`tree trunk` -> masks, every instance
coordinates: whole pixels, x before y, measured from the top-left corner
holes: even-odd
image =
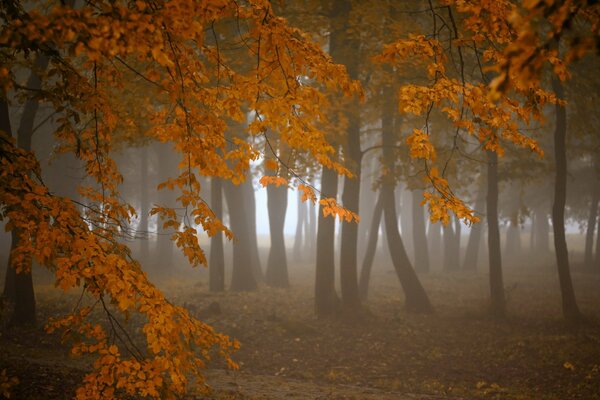
[[[351,178],[345,177],[342,198],[343,206],[353,212],[359,213],[361,172],[360,123],[358,99],[354,96],[345,106],[344,113],[348,123],[345,137],[346,143],[344,149],[347,168],[355,175]],[[357,258],[358,223],[341,221],[340,267],[340,276],[342,305],[345,313],[352,315],[360,312],[360,298],[358,289]],[[330,53],[334,62],[345,65],[349,75],[353,79],[358,79],[358,60],[355,53],[359,41],[354,36],[348,35],[348,32],[352,2],[345,0],[335,0],[332,8],[331,19]]]
[[[424,211],[423,207],[421,203],[423,199],[423,190],[417,189],[412,191],[412,214],[413,219],[412,223],[413,233],[413,238],[415,261],[415,270],[419,272],[425,273],[429,272],[429,254],[426,233],[426,229]]]
[[[593,185],[592,192],[592,196],[587,226],[585,244],[585,249],[584,264],[585,268],[589,269],[593,269],[594,263],[593,256],[593,252],[594,236],[596,225],[598,206],[600,195],[600,186],[596,180]]]
[[[430,221],[427,234],[429,247],[431,251],[432,259],[432,265],[438,265],[438,270],[441,259],[441,254],[443,254],[442,241],[441,227],[442,223],[431,223]]]
[[[11,258],[9,255],[9,261],[5,281],[4,295],[9,299],[14,302],[14,312],[11,320],[11,324],[22,326],[25,325],[35,325],[36,321],[36,308],[34,291],[30,264],[28,270],[17,274],[11,264]],[[17,133],[17,143],[18,147],[24,150],[31,151],[31,147],[34,123],[39,106],[39,100],[31,98],[26,100]],[[27,83],[27,87],[34,91],[41,89],[41,80],[38,75],[38,71],[43,71],[47,68],[49,60],[44,54],[39,54],[36,59],[33,70],[30,75]],[[12,135],[12,131],[10,123],[7,100],[2,98],[2,104],[0,104],[1,122],[0,129]],[[19,234],[12,230],[11,239],[11,253],[16,244]]]
[[[294,239],[293,256],[294,260],[299,261],[304,257],[302,253],[304,249],[303,240],[303,228],[305,223],[306,211],[306,203],[301,202],[302,194],[299,190],[297,196],[297,221],[295,235]],[[304,230],[305,234],[304,236],[308,236],[305,228]]]
[[[483,225],[481,222],[473,225],[472,224],[463,264],[463,270],[475,270],[477,269],[480,246],[483,229]],[[478,195],[475,204],[475,212],[482,213],[485,206],[485,198],[481,192]]]
[[[431,313],[433,308],[425,291],[409,260],[398,229],[398,222],[395,203],[394,188],[395,183],[387,175],[383,181],[381,192],[386,234],[391,257],[398,278],[405,294],[405,304],[407,311],[419,313]],[[385,164],[389,170],[393,170],[394,160],[393,148],[395,144],[394,131],[394,115],[395,105],[393,91],[390,86],[386,86],[383,91],[382,128],[383,157]]]
[[[334,283],[335,277],[335,259],[334,255],[335,225],[335,220],[330,216],[326,218],[323,214],[323,205],[319,205],[317,237],[316,246],[316,266],[315,289],[315,312],[318,317],[329,317],[335,315],[339,309],[339,300],[335,291]],[[328,198],[337,198],[337,193],[338,176],[335,171],[323,167],[321,181],[321,199]]]
[[[220,231],[211,237],[210,242],[209,267],[209,290],[212,292],[221,292],[225,290],[225,268],[223,238],[223,234]],[[212,211],[215,213],[215,217],[222,221],[223,215],[222,182],[218,177],[211,177],[211,201],[210,203]]]
[[[567,182],[566,137],[567,124],[566,117],[566,108],[558,103],[555,108],[556,112],[556,123],[554,137],[554,148],[556,169],[554,197],[552,212],[552,221],[554,236],[554,244],[562,298],[563,314],[566,320],[574,322],[580,319],[580,313],[576,301],[571,279],[566,238],[565,234],[564,215],[566,199]],[[564,93],[562,85],[557,79],[553,79],[552,82],[553,89],[559,98],[564,98]]]
[[[317,220],[317,211],[314,203],[308,201],[307,206],[307,211],[308,217],[306,218],[307,224],[306,234],[305,241],[305,245],[307,250],[306,255],[310,257],[312,262],[312,258],[314,255],[316,242]]]
[[[460,267],[459,260],[459,254],[457,253],[456,238],[457,233],[454,232],[453,225],[453,218],[447,225],[443,225],[443,232],[444,254],[443,270],[447,272],[457,271]]]
[[[287,186],[279,186],[269,185],[267,188],[267,197],[271,245],[269,252],[265,281],[269,286],[286,288],[289,287],[289,283],[286,252],[284,236],[284,229],[287,204],[287,194],[288,196]]]
[[[244,183],[241,185],[244,191],[245,205],[246,215],[248,219],[248,229],[251,263],[254,275],[257,282],[264,282],[264,276],[262,270],[258,247],[258,241],[256,225],[256,203],[254,189],[252,181],[252,176],[249,169]]]
[[[379,228],[381,223],[382,212],[383,208],[381,195],[378,195],[372,217],[368,235],[367,246],[364,257],[360,276],[359,287],[360,296],[362,300],[366,300],[368,295],[368,289],[373,262],[376,251],[379,232]]]
[[[246,200],[244,197],[244,188],[240,185],[235,185],[229,181],[224,181],[223,187],[229,213],[231,229],[234,235],[233,246],[233,262],[231,286],[231,291],[252,291],[257,289],[257,283],[252,264],[250,229],[248,225],[248,219],[246,207]]]
[[[488,184],[486,209],[487,211],[488,233],[489,276],[491,301],[491,315],[501,318],[505,316],[505,296],[503,282],[500,237],[498,217],[498,157],[496,152],[491,151],[487,151],[488,160],[487,173],[487,180]]]
[[[549,229],[548,216],[545,207],[538,207],[535,209],[534,222],[534,231],[535,245],[534,249],[536,254],[539,255],[547,254],[549,251]]]

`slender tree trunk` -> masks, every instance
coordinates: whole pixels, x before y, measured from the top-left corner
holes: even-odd
[[[231,286],[231,291],[252,291],[257,289],[257,283],[252,264],[250,229],[248,225],[248,219],[244,194],[244,188],[240,185],[235,185],[231,182],[225,180],[223,187],[229,213],[231,229],[234,235],[233,248],[233,262]]]
[[[36,321],[36,307],[34,291],[30,264],[28,270],[17,274],[11,265],[12,259],[9,255],[9,262],[7,269],[4,293],[6,297],[14,302],[14,312],[11,320],[11,324],[22,326],[25,325],[35,325]],[[17,143],[18,147],[24,150],[31,151],[31,147],[34,123],[39,107],[39,101],[36,99],[28,99],[25,103],[19,126],[17,133]],[[49,60],[44,54],[38,55],[34,64],[34,69],[30,75],[26,86],[33,91],[41,89],[41,80],[38,75],[38,71],[43,71],[47,68]],[[1,110],[1,124],[0,129],[12,135],[7,104],[6,99],[2,99]],[[11,236],[11,253],[17,243],[19,235],[13,230]]]
[[[556,170],[555,182],[554,199],[552,211],[552,222],[554,234],[554,244],[562,298],[563,314],[566,320],[574,322],[580,319],[580,313],[577,305],[572,283],[571,279],[566,238],[565,234],[564,215],[566,199],[567,181],[566,138],[567,123],[566,118],[566,108],[558,103],[556,106],[556,124],[554,136],[554,146]],[[564,91],[561,82],[554,78],[552,82],[553,89],[559,98],[564,98]]]
[[[262,270],[258,247],[258,241],[256,223],[256,203],[254,189],[252,182],[252,174],[248,171],[245,182],[241,185],[244,191],[244,194],[246,215],[248,219],[248,229],[251,263],[254,275],[257,282],[264,282],[264,276]]]
[[[358,98],[352,98],[346,103],[344,112],[348,123],[346,133],[345,160],[354,177],[350,178],[344,178],[342,200],[344,207],[355,213],[359,212],[361,173],[360,122]],[[340,267],[340,275],[342,306],[345,313],[351,315],[358,313],[360,309],[360,298],[358,288],[357,261],[358,223],[349,222],[341,221]],[[335,0],[332,8],[331,16],[330,54],[334,62],[345,65],[349,75],[353,79],[358,79],[358,59],[355,53],[358,43],[356,36],[348,35],[348,32],[352,2],[345,0]]]
[[[289,282],[284,234],[285,217],[287,206],[287,194],[288,196],[287,186],[279,186],[269,185],[267,188],[267,196],[269,221],[271,245],[268,260],[265,281],[269,286],[286,288],[289,287]]]
[[[415,260],[415,270],[419,272],[425,273],[429,272],[429,253],[426,233],[426,229],[424,211],[423,207],[421,203],[423,199],[423,190],[417,189],[412,191],[412,213],[413,219],[412,223],[413,231],[413,237]]]
[[[535,231],[534,238],[535,236],[535,253],[538,255],[543,254],[547,254],[549,251],[549,226],[547,210],[543,207],[538,207],[535,211],[534,227]]]
[[[140,170],[141,177],[140,182],[140,221],[138,231],[142,234],[138,236],[141,238],[141,247],[140,256],[144,264],[149,260],[149,229],[148,225],[149,205],[149,197],[148,188],[149,184],[148,177],[148,151],[147,146],[143,146],[140,150],[140,159],[141,163]]]
[[[335,281],[335,262],[334,251],[335,229],[335,220],[331,217],[325,217],[323,214],[323,207],[321,204],[319,207],[316,249],[315,305],[315,312],[318,317],[330,317],[336,314],[339,309],[339,300],[335,291],[334,283]],[[338,175],[335,171],[323,167],[322,171],[321,186],[321,199],[328,198],[337,198]]]
[[[529,250],[532,254],[533,253],[535,249],[535,228],[534,230],[535,224],[535,214],[536,213],[532,212],[530,218],[530,227],[529,246]]]
[[[381,195],[379,194],[374,208],[370,226],[368,233],[367,247],[365,253],[362,266],[359,283],[359,290],[361,299],[366,300],[368,295],[368,290],[371,272],[375,254],[376,253],[379,230],[381,222],[382,212],[383,208]]]
[[[308,225],[308,229],[306,229],[306,234],[305,245],[307,249],[306,253],[311,259],[314,255],[316,242],[317,220],[317,211],[314,203],[308,201],[307,206],[307,211],[308,217],[306,218]]]
[[[487,175],[487,180],[488,184],[486,209],[487,211],[488,235],[489,271],[489,276],[491,300],[491,312],[493,316],[501,318],[505,316],[505,296],[503,282],[500,237],[498,217],[498,160],[497,153],[491,151],[487,151],[488,160]]]
[[[396,204],[398,210],[400,233],[409,259],[414,265],[415,255],[413,251],[415,247],[415,239],[413,236],[414,233],[412,224],[414,216],[412,214],[413,210],[412,203],[412,193],[405,185],[401,184],[396,187],[395,194]],[[416,264],[415,269],[417,270]]]
[[[457,255],[456,241],[456,237],[454,237],[458,234],[454,232],[453,225],[453,219],[447,225],[443,225],[444,260],[443,265],[444,271],[449,272],[456,271],[460,268],[458,253]]]
[[[432,257],[432,265],[438,265],[438,270],[441,259],[441,255],[443,252],[442,240],[441,227],[442,223],[431,223],[430,221],[428,228],[427,237],[428,235],[428,242]]]
[[[408,312],[425,313],[433,313],[433,308],[425,291],[409,260],[399,231],[394,192],[394,183],[389,176],[383,182],[381,192],[386,234],[391,257],[397,275],[405,294],[405,305]],[[383,91],[382,128],[383,157],[385,164],[389,169],[393,169],[394,161],[393,147],[395,143],[394,132],[394,97],[391,86],[386,86]]]
[[[225,264],[224,257],[223,234],[220,231],[211,237],[210,243],[209,266],[209,290],[212,292],[221,292],[225,290]],[[215,213],[215,217],[222,221],[223,215],[222,182],[218,177],[211,177],[211,201],[210,203],[212,211]]]
[[[298,261],[302,259],[304,247],[303,242],[303,236],[309,236],[306,233],[306,229],[304,229],[306,235],[303,235],[303,228],[305,223],[306,209],[306,203],[301,202],[302,194],[299,190],[297,196],[297,221],[294,241],[293,254],[294,260]],[[307,241],[309,239],[306,237]]]
[[[483,229],[483,223],[476,223],[471,228],[464,259],[463,268],[465,270],[476,270],[477,268],[480,245]],[[475,210],[479,213],[481,213],[485,207],[485,198],[481,190],[478,194],[475,204]]]
[[[593,185],[591,202],[587,226],[585,244],[584,266],[588,269],[593,269],[594,263],[593,256],[593,252],[594,236],[596,225],[598,205],[600,198],[600,186],[596,180]]]

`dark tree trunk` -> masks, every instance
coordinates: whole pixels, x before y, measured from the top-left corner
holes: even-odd
[[[500,237],[498,217],[498,154],[492,151],[487,151],[488,160],[487,175],[487,199],[486,208],[487,212],[488,234],[489,272],[491,312],[493,316],[502,318],[505,314],[505,296],[503,282]]]
[[[366,300],[368,295],[368,290],[371,272],[375,254],[376,253],[379,230],[381,222],[382,212],[383,208],[381,195],[378,195],[371,221],[370,227],[368,233],[367,247],[365,253],[362,266],[359,283],[359,290],[361,299]]]
[[[407,311],[419,313],[431,313],[433,308],[425,291],[409,260],[399,232],[394,192],[394,183],[389,176],[383,181],[381,192],[386,234],[391,257],[397,275],[405,294],[405,304]],[[394,117],[395,103],[392,87],[386,86],[383,92],[384,105],[382,111],[382,134],[383,156],[385,164],[389,169],[393,169],[394,161],[393,148],[395,144],[394,131]]]
[[[269,286],[286,288],[289,287],[289,283],[286,252],[284,236],[284,229],[287,204],[287,196],[288,192],[286,186],[279,186],[269,185],[267,188],[267,196],[269,221],[271,245],[269,253],[265,281]]]
[[[587,226],[585,244],[584,262],[584,266],[588,269],[593,269],[594,264],[593,255],[594,234],[596,225],[598,206],[600,195],[600,186],[596,180],[593,185],[592,192],[592,196]]]
[[[140,184],[140,222],[138,230],[140,234],[138,236],[141,240],[140,258],[144,264],[149,260],[149,230],[148,226],[149,204],[149,196],[148,189],[149,185],[148,176],[148,150],[146,145],[140,149],[140,156],[141,162],[140,171],[141,175]]]
[[[334,283],[335,281],[335,259],[334,255],[335,225],[335,220],[330,216],[326,218],[323,214],[323,205],[319,205],[317,237],[316,246],[316,268],[315,291],[315,312],[318,317],[329,317],[335,315],[339,310],[339,300],[335,291]],[[326,198],[337,198],[337,191],[338,177],[335,171],[323,167],[322,171],[321,186],[321,199]]]
[[[425,273],[429,272],[429,254],[426,233],[426,229],[424,211],[423,207],[421,203],[423,199],[423,190],[418,189],[412,191],[412,207],[413,219],[412,223],[413,231],[413,237],[415,261],[415,270],[419,272]]]
[[[564,215],[566,199],[567,182],[566,137],[567,124],[566,117],[566,110],[564,106],[557,104],[555,108],[556,112],[556,120],[554,138],[554,148],[556,169],[554,199],[552,211],[552,221],[554,236],[554,244],[562,298],[563,314],[566,320],[574,322],[580,319],[580,313],[576,301],[571,279],[566,239],[565,234]],[[553,79],[552,83],[553,89],[559,98],[564,98],[564,91],[562,85],[557,79]]]
[[[233,262],[231,286],[231,291],[252,291],[257,289],[257,283],[252,264],[250,229],[248,222],[244,189],[241,185],[235,185],[231,182],[225,180],[223,187],[229,213],[231,229],[234,235],[233,246]]]
[[[473,225],[471,229],[463,263],[463,270],[476,270],[478,265],[478,259],[483,228],[483,223],[480,222]],[[475,205],[475,211],[482,214],[485,207],[485,198],[481,192],[478,195]]]
[[[305,224],[306,208],[306,203],[301,202],[302,195],[300,191],[298,191],[297,200],[297,221],[294,241],[293,254],[294,260],[298,261],[302,259],[304,247],[303,242],[303,228]],[[304,229],[304,230],[306,234],[306,229]]]
[[[360,192],[361,174],[360,123],[360,115],[357,98],[351,98],[345,106],[344,114],[348,122],[345,138],[347,143],[344,149],[347,166],[353,174],[353,178],[345,177],[342,198],[343,206],[351,211],[358,213]],[[340,277],[342,305],[345,313],[350,315],[360,312],[360,298],[358,289],[357,258],[358,224],[354,222],[341,221],[340,263]],[[331,16],[330,54],[334,62],[345,65],[349,75],[353,79],[358,79],[358,60],[355,53],[358,43],[355,36],[348,35],[348,32],[352,2],[345,0],[335,0],[332,8]]]
[[[248,229],[251,263],[254,275],[257,282],[264,282],[264,276],[262,270],[258,247],[258,241],[256,225],[256,203],[254,189],[251,174],[249,170],[245,181],[242,185],[244,193],[246,215],[248,219]]]
[[[9,261],[6,274],[4,295],[14,302],[14,313],[11,320],[11,324],[18,325],[35,325],[36,321],[36,308],[34,290],[30,264],[28,270],[17,274],[11,264],[11,258],[9,255]],[[26,100],[17,133],[17,143],[18,147],[24,150],[31,151],[31,147],[34,123],[39,106],[39,100],[32,98]],[[41,90],[41,80],[37,73],[46,70],[49,60],[45,55],[39,54],[36,59],[33,70],[27,82],[27,87],[33,91]],[[1,110],[1,121],[0,129],[12,135],[9,117],[8,106],[5,99],[2,99]],[[19,236],[14,230],[11,235],[11,253],[16,244]]]
[[[223,234],[220,231],[211,237],[210,245],[209,264],[209,290],[212,292],[221,292],[225,290],[225,264],[224,257]],[[211,201],[210,203],[212,211],[215,213],[215,217],[222,221],[223,215],[222,182],[219,178],[213,177],[211,180]]]

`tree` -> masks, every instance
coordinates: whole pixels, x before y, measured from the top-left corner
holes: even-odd
[[[581,318],[577,304],[571,279],[564,223],[564,213],[566,197],[566,189],[567,165],[565,144],[567,127],[566,126],[566,111],[564,106],[556,103],[556,121],[554,135],[554,152],[556,168],[555,177],[555,186],[552,213],[552,221],[554,236],[554,242],[562,299],[563,314],[567,320],[575,322]],[[558,79],[553,79],[552,84],[555,92],[561,99],[564,95],[562,84]]]
[[[198,175],[221,178],[239,185],[243,181],[250,162],[262,153],[244,140],[233,139],[228,145],[224,135],[230,121],[242,121],[249,109],[259,117],[246,129],[248,134],[257,136],[272,128],[293,149],[314,158],[337,173],[349,172],[330,157],[333,151],[314,121],[325,121],[325,91],[357,92],[358,87],[312,40],[274,14],[269,2],[253,1],[248,3],[178,0],[156,3],[94,0],[77,9],[61,4],[48,4],[41,10],[14,1],[4,1],[0,7],[2,60],[0,82],[3,104],[9,103],[9,90],[22,91],[15,74],[21,64],[30,64],[36,55],[48,57],[49,63],[38,100],[51,104],[57,112],[55,136],[58,150],[75,154],[84,166],[90,184],[79,189],[84,202],[52,194],[42,181],[38,162],[32,154],[16,146],[6,126],[0,134],[0,216],[8,221],[7,225],[19,238],[10,256],[15,270],[28,272],[32,258],[55,273],[57,286],[66,290],[80,288],[91,302],[81,303],[73,313],[51,321],[48,330],[60,329],[79,338],[73,349],[74,354],[90,353],[96,357],[95,369],[88,374],[76,395],[80,398],[110,398],[126,396],[176,397],[184,392],[190,378],[202,382],[201,370],[212,346],[234,366],[228,355],[239,345],[191,317],[185,309],[168,302],[147,277],[119,237],[134,216],[134,208],[122,201],[118,187],[123,178],[111,154],[116,142],[138,130],[138,111],[149,125],[142,133],[151,141],[166,143],[180,156],[178,175],[166,178],[159,187],[177,190],[180,215],[172,208],[161,204],[151,209],[192,265],[207,263],[197,239],[197,226],[212,236],[220,232],[231,235],[202,198]],[[114,325],[115,313],[135,312],[144,314],[147,321],[143,328],[146,348],[141,349]],[[121,91],[135,92],[138,87],[150,95],[140,97],[134,109],[117,94]],[[88,319],[96,305],[113,324],[94,324]],[[330,199],[325,210],[334,215],[351,215]],[[298,76],[309,76],[314,84],[298,81]],[[243,19],[242,30],[229,29]],[[240,39],[246,46],[227,46]]]

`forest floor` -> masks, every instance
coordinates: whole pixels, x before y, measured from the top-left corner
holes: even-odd
[[[184,279],[166,278],[161,285],[174,302],[188,307],[193,314],[239,341],[242,348],[233,356],[240,366],[239,371],[225,371],[220,363],[209,366],[205,375],[212,390],[210,395],[189,398],[230,399],[513,399],[600,399],[600,276],[574,270],[573,278],[580,307],[586,318],[579,326],[570,326],[562,320],[556,273],[550,268],[507,269],[505,279],[509,317],[500,321],[487,316],[487,276],[484,272],[431,273],[421,277],[436,309],[433,315],[412,315],[403,311],[403,295],[393,270],[383,268],[375,269],[368,300],[362,318],[355,320],[317,320],[313,314],[313,271],[307,266],[296,265],[290,268],[292,287],[288,290],[263,287],[256,293],[209,293],[205,273],[201,271]],[[24,331],[4,328],[0,337],[0,368],[21,381],[12,389],[14,399],[61,399],[70,397],[88,367],[84,360],[70,357],[68,348],[55,337],[44,334],[42,329]],[[41,284],[37,292],[40,320],[70,309],[77,296],[63,293]]]

